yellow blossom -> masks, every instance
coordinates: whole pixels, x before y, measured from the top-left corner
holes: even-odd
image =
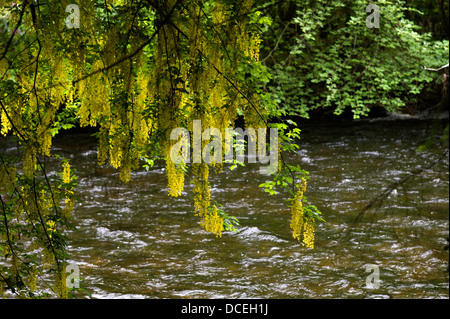
[[[63,212],[63,217],[67,218],[70,217],[74,207],[74,202],[72,198],[72,197],[74,193],[73,188],[71,188],[65,190],[65,206]],[[64,162],[63,165],[63,183],[67,184],[71,182],[71,175],[70,177],[71,172],[70,165],[68,162]]]
[[[305,216],[302,199],[303,199],[303,195],[306,190],[307,182],[305,178],[302,178],[301,182],[297,186],[297,190],[292,200],[291,213],[291,221],[290,226],[293,231],[293,237],[299,240],[303,237],[302,241],[303,245],[310,248],[314,248],[314,222],[312,218]]]
[[[70,164],[68,162],[64,162],[63,165],[63,183],[67,184],[70,183],[71,179],[70,174],[71,170],[70,169]]]
[[[49,233],[49,237],[52,238],[52,234],[56,231],[56,223],[52,220],[48,220],[46,224],[47,226],[47,232]]]
[[[203,226],[204,227],[206,231],[210,232],[216,235],[216,237],[221,237],[222,233],[223,225],[223,218],[219,215],[218,210],[218,209],[215,204],[212,208],[212,212],[211,212],[204,217],[201,222],[201,226]]]
[[[303,243],[305,246],[313,249],[314,247],[314,224],[312,218],[306,218],[304,224]]]

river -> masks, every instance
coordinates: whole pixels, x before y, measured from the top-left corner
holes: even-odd
[[[443,150],[433,149],[420,153],[416,148],[429,137],[434,122],[422,120],[383,120],[306,122],[299,126],[302,130],[299,150],[287,158],[290,163],[297,163],[310,172],[307,194],[308,200],[321,210],[326,221],[316,227],[315,249],[306,248],[292,238],[289,226],[290,213],[283,194],[270,196],[257,186],[268,179],[259,173],[259,163],[231,171],[226,165],[221,174],[211,174],[212,198],[223,204],[226,211],[240,220],[239,233],[225,232],[221,239],[205,232],[199,225],[199,218],[193,215],[192,188],[188,180],[182,197],[172,198],[167,197],[167,180],[163,167],[158,163],[148,172],[143,169],[133,173],[130,183],[120,183],[119,172],[109,167],[99,167],[96,163],[96,142],[89,134],[67,135],[54,140],[54,152],[69,158],[78,175],[80,203],[76,206],[73,216],[77,229],[67,233],[71,262],[77,264],[81,273],[83,287],[95,298],[449,298],[448,251],[444,250],[449,234],[449,157],[395,189],[381,205],[361,215],[361,209],[387,186],[415,169],[427,166],[439,157]],[[376,287],[366,284],[367,277],[380,272]]]

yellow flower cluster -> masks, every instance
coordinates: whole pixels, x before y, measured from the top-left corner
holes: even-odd
[[[15,188],[15,183],[17,170],[16,167],[4,164],[0,164],[0,193],[3,194],[9,194],[13,192]]]
[[[168,178],[168,190],[169,196],[176,197],[181,196],[182,192],[184,188],[184,172],[182,168],[177,164],[173,163],[170,157],[170,156],[166,158],[166,166]]]
[[[303,237],[303,243],[305,246],[313,249],[314,247],[314,231],[315,229],[313,219],[309,217],[308,216],[305,220],[303,230],[304,230]]]
[[[310,248],[314,248],[314,222],[312,218],[305,216],[304,212],[302,199],[307,186],[307,182],[305,178],[302,178],[302,180],[297,186],[297,190],[292,200],[291,213],[291,219],[290,226],[293,231],[293,238],[300,240],[303,233],[303,245]]]
[[[212,212],[209,213],[204,216],[200,224],[204,227],[206,231],[213,233],[217,237],[221,237],[222,235],[223,223],[223,219],[219,214],[218,209],[216,205],[212,205]]]
[[[47,129],[44,131],[43,131],[40,137],[41,141],[40,140],[41,150],[41,154],[48,156],[50,156],[50,152],[52,141],[52,139],[51,130]]]
[[[71,173],[70,164],[68,162],[64,162],[62,166],[63,166],[63,183],[67,184],[70,183],[71,179],[70,174]]]
[[[66,269],[66,265],[62,265],[64,266],[60,266],[60,269],[58,269],[58,274],[55,286],[55,289],[59,299],[67,299],[68,297],[68,288],[66,283],[67,277]]]
[[[211,197],[210,190],[210,186],[208,181],[209,173],[209,168],[207,164],[203,163],[201,164],[193,164],[193,175],[194,173],[193,181],[194,189],[193,187],[194,203],[194,210],[196,215],[202,218],[207,215]]]
[[[30,275],[27,281],[27,285],[29,288],[31,292],[34,292],[36,290],[37,280],[37,279],[39,272],[36,266],[31,266],[31,270],[29,272]]]
[[[38,199],[39,205],[39,209],[41,213],[42,216],[47,216],[53,207],[52,196],[48,191],[47,193],[44,189],[40,189],[42,190],[39,190],[39,201]]]
[[[74,193],[73,188],[71,188],[65,190],[65,206],[63,212],[63,217],[68,218],[71,214],[74,208],[74,201],[72,197]],[[68,162],[64,162],[63,165],[63,183],[67,184],[71,182],[72,178],[71,177],[71,172],[70,165]]]
[[[126,139],[126,134],[123,130],[119,119],[116,119],[111,122],[110,131],[110,137],[111,135],[110,144],[110,164],[115,168],[119,168],[122,163],[123,153],[124,139]]]
[[[89,84],[84,88],[85,92],[85,98],[81,101],[81,105],[77,114],[80,116],[80,126],[96,126],[99,119],[103,116],[109,116],[110,110],[109,92],[110,84],[107,78],[100,72],[89,79]],[[101,69],[104,64],[100,61],[96,61],[91,68],[95,70]]]
[[[24,174],[27,178],[31,178],[35,172],[36,170],[36,157],[37,153],[35,148],[33,146],[29,145],[28,144],[25,149],[23,156],[23,164],[22,162]]]
[[[237,43],[244,54],[250,58],[255,61],[259,61],[260,45],[262,41],[258,33],[254,33],[248,34],[250,33],[245,32],[245,28],[243,26],[239,29],[241,30],[237,39]],[[246,1],[244,1],[248,3],[243,5],[243,11],[247,13],[251,10],[252,1]]]
[[[193,167],[194,176],[193,180],[194,188],[194,206],[196,215],[201,218],[200,225],[205,228],[205,230],[214,234],[218,237],[221,237],[223,226],[223,219],[220,215],[216,205],[211,205],[210,185],[208,181],[209,173],[209,166],[204,163],[200,164],[194,164]]]
[[[48,220],[46,224],[47,226],[47,231],[49,238],[52,238],[52,234],[56,231],[56,223],[52,220]]]
[[[292,200],[291,213],[291,221],[290,226],[293,231],[293,237],[296,239],[300,239],[304,220],[303,204],[302,202],[303,194],[306,190],[306,181],[303,177],[302,182],[297,185],[297,190]]]
[[[5,285],[7,284],[2,281],[0,281],[0,296],[1,298],[5,298],[5,294],[7,286]]]
[[[1,129],[0,134],[6,136],[7,133],[11,130],[12,126],[5,112],[1,109],[0,110],[0,121]]]

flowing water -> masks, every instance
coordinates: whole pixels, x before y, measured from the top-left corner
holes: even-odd
[[[188,181],[182,197],[174,198],[167,197],[167,180],[163,166],[157,165],[149,171],[140,170],[132,174],[131,182],[125,184],[120,181],[118,172],[108,167],[99,167],[96,162],[96,141],[87,134],[61,137],[55,141],[55,152],[71,159],[72,167],[77,169],[81,203],[76,206],[74,213],[77,229],[67,233],[71,261],[79,266],[84,287],[96,298],[449,298],[448,251],[444,250],[449,232],[449,161],[447,157],[432,168],[413,178],[393,191],[380,207],[360,214],[362,208],[386,187],[415,169],[429,165],[441,155],[442,150],[430,150],[419,154],[416,148],[429,137],[433,123],[428,121],[380,121],[309,123],[302,125],[301,149],[287,159],[292,163],[297,163],[310,172],[307,194],[308,200],[321,210],[326,221],[316,227],[315,249],[308,249],[292,238],[289,226],[290,215],[284,194],[270,196],[257,186],[268,178],[259,174],[259,163],[231,171],[226,165],[222,173],[210,175],[213,199],[223,204],[226,211],[240,220],[240,233],[225,232],[219,239],[201,229],[198,217],[193,215],[192,188]],[[379,269],[379,288],[366,285],[366,278],[374,273],[373,266]]]

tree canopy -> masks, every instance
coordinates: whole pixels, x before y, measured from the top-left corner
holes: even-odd
[[[69,161],[52,153],[52,139],[62,130],[90,126],[97,128],[99,165],[108,164],[120,170],[120,179],[124,182],[130,181],[130,172],[144,163],[149,168],[157,158],[165,161],[168,180],[168,196],[178,197],[182,192],[188,162],[186,158],[176,162],[171,159],[171,151],[178,141],[170,136],[174,129],[183,128],[192,133],[194,120],[200,120],[203,128],[217,128],[223,137],[239,115],[244,118],[249,142],[257,140],[266,147],[266,136],[253,133],[262,128],[274,127],[280,134],[280,141],[269,151],[276,154],[296,147],[292,140],[298,136],[299,130],[282,123],[270,123],[272,117],[280,113],[263,86],[271,77],[259,60],[261,25],[267,22],[253,6],[251,0],[233,1],[172,0],[168,1],[78,1],[76,6],[69,1],[48,2],[23,0],[17,3],[1,0],[2,31],[0,35],[0,79],[1,135],[10,135],[20,143],[17,159],[0,155],[1,220],[0,225],[1,236],[0,251],[9,264],[0,268],[0,291],[8,289],[22,297],[39,296],[35,283],[47,269],[56,279],[46,283],[54,295],[64,298],[68,295],[66,283],[66,259],[64,230],[71,226],[71,217],[76,199],[76,175],[71,169]],[[291,203],[293,236],[312,249],[314,241],[314,224],[321,219],[318,209],[308,204],[304,196],[307,174],[298,166],[293,166],[281,161],[274,172],[276,179],[263,185],[268,193],[274,192],[274,185],[286,187],[291,194]],[[226,213],[212,198],[208,178],[210,169],[221,170],[224,160],[213,156],[211,162],[192,163],[194,211],[207,231],[220,237],[223,230],[236,230],[237,220]],[[62,172],[58,175],[48,176],[45,165],[49,156],[61,160]],[[223,143],[223,153],[232,152],[237,144]],[[210,141],[209,135],[200,142],[204,149]],[[216,147],[208,150],[213,154],[220,152]]]
[[[273,97],[285,112],[308,118],[313,110],[328,109],[338,116],[346,110],[351,110],[353,118],[365,117],[375,105],[391,112],[401,112],[404,107],[417,105],[420,97],[434,88],[434,82],[441,86],[441,78],[423,68],[431,65],[435,68],[445,65],[448,61],[449,42],[447,38],[441,36],[437,40],[432,27],[425,29],[418,25],[428,23],[436,26],[448,20],[448,8],[434,6],[430,8],[421,1],[378,1],[379,15],[379,28],[367,28],[366,21],[371,18],[365,9],[368,5],[368,1],[325,1],[294,0],[281,2],[265,1],[257,1],[263,11],[266,7],[267,16],[273,21],[262,43],[262,61],[274,77],[267,87]],[[416,19],[417,23],[407,17]]]

